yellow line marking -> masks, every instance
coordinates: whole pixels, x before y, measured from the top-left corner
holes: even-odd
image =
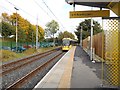
[[[70,55],[68,59],[69,59],[67,64],[65,68],[65,70],[61,78],[58,88],[70,88],[70,83],[71,79],[72,71],[73,62],[75,49],[77,47],[73,47],[72,52],[68,54]]]

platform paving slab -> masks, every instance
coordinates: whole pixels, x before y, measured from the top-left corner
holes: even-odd
[[[99,70],[100,68],[101,70],[100,65],[99,63],[98,67],[96,66],[94,65],[97,63],[92,63],[92,62],[87,54],[82,48],[78,46],[79,47],[76,47],[74,58],[73,67],[71,81],[71,87],[69,88],[99,88],[101,84],[101,80],[100,77],[98,77],[96,73],[95,73],[98,68],[99,66]],[[97,69],[95,68],[96,67],[97,67]],[[100,75],[100,72],[99,73]]]
[[[74,54],[74,52],[76,47],[72,47],[74,48],[71,48],[71,50],[67,52],[65,56],[48,72],[49,73],[44,76],[46,77],[42,77],[44,78],[37,84],[33,90],[37,90],[37,88],[69,88],[70,86],[71,73],[72,69]]]

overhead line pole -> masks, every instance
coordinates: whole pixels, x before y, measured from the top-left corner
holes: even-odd
[[[37,15],[37,19],[36,30],[36,51],[38,48],[38,17]]]
[[[18,8],[14,7],[16,11],[16,51],[17,53],[18,43],[18,33],[17,24],[18,26],[17,19],[17,10],[20,10]]]

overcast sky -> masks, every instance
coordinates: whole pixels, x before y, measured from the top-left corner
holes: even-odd
[[[80,22],[84,20],[85,19],[76,18],[78,19],[70,19],[69,16],[69,11],[73,11],[73,6],[70,5],[65,2],[65,0],[0,0],[0,14],[4,12],[8,13],[10,15],[14,12],[16,12],[14,8],[14,4],[19,10],[20,11],[17,11],[21,16],[29,21],[33,24],[36,24],[37,20],[37,15],[38,17],[38,24],[44,28],[45,28],[46,23],[49,22],[54,19],[55,20],[59,23],[60,27],[60,31],[64,31],[66,30],[70,32],[74,33],[76,26],[78,26]],[[83,10],[81,11],[86,10],[91,10],[91,7],[83,6],[78,5],[77,7],[76,5],[76,10],[78,11]],[[101,18],[93,18],[96,20],[100,23],[102,22]],[[111,16],[116,16],[116,15],[111,12]],[[93,8],[93,10],[99,10],[99,8]],[[54,15],[48,10],[50,9],[54,14]],[[46,7],[45,2],[49,8],[49,9]]]

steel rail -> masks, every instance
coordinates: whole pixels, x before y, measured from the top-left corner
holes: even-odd
[[[10,89],[14,88],[12,89],[19,88],[26,83],[29,82],[30,79],[36,75],[36,73],[40,72],[42,70],[48,66],[52,61],[53,63],[53,59],[54,60],[60,56],[61,54],[62,56],[62,51],[61,53],[57,55],[51,59],[40,66],[29,73],[18,80],[6,88],[5,90],[12,90]]]
[[[37,57],[36,56],[45,54],[46,52],[50,52],[55,50],[60,48],[57,48],[55,49],[41,53],[31,56],[21,59],[17,61],[12,62],[7,64],[5,64],[1,66],[0,67],[1,68],[7,67],[8,66],[13,65],[20,62],[23,62],[28,59],[33,57]]]
[[[22,68],[22,67],[27,65],[38,60],[38,59],[43,58],[46,56],[47,56],[53,53],[54,52],[51,52],[42,56],[38,56],[38,57],[34,59],[33,57],[34,60],[31,59],[31,60],[23,64],[17,66],[4,71],[1,73],[0,72],[0,76],[6,75],[6,74],[18,69]]]
[[[22,59],[17,61],[6,64],[1,67],[8,67],[12,65],[18,64],[27,60],[31,59],[31,60],[23,64],[17,66],[4,71],[0,73],[0,76],[4,75],[17,69],[22,67],[23,66],[27,65],[39,59],[40,58],[42,58],[46,56],[47,55],[49,55],[53,53],[56,49],[61,50],[58,48],[54,49],[43,53],[38,54],[25,58]],[[32,60],[33,57],[34,60]],[[46,54],[47,52],[48,54]],[[49,52],[50,52],[51,53],[49,53]],[[45,54],[45,55],[44,56],[44,54]],[[41,57],[41,55],[42,55],[42,56]],[[35,58],[36,57],[38,58]]]

